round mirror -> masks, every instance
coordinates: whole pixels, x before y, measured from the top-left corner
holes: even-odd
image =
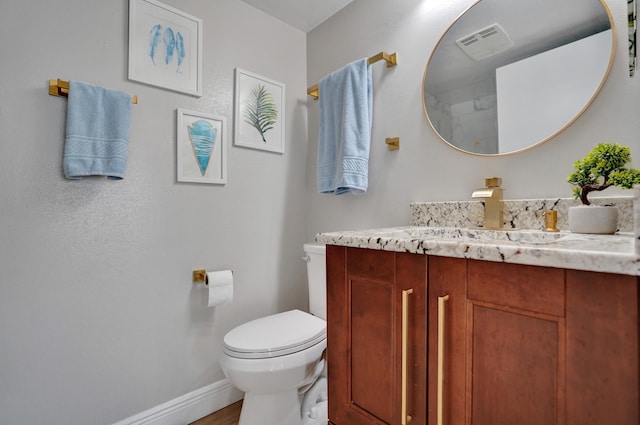
[[[610,11],[604,2],[599,0],[479,0],[458,18],[443,35],[429,59],[423,81],[423,104],[427,119],[438,136],[455,148],[473,154],[488,155],[518,152],[550,139],[570,125],[590,104],[600,89],[611,67],[615,49],[614,26]]]

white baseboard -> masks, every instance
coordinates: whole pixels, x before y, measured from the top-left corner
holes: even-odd
[[[203,417],[213,412],[221,409],[243,398],[243,393],[231,385],[228,379],[224,379],[189,393],[133,416],[118,422],[112,425],[186,425]]]

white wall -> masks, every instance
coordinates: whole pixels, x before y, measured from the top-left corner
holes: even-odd
[[[639,110],[640,78],[629,79],[628,72],[626,5],[618,1],[608,1],[615,19],[618,42],[615,61],[608,80],[599,95],[584,115],[565,131],[547,143],[522,153],[499,157],[479,157],[459,152],[444,144],[428,125],[422,110],[422,81],[424,68],[434,47],[450,23],[474,1],[470,0],[429,1],[425,0],[356,0],[340,13],[309,34],[307,44],[309,85],[349,62],[384,50],[398,53],[398,66],[387,69],[382,63],[374,64],[374,117],[368,193],[360,197],[317,194],[315,171],[318,123],[318,102],[309,102],[309,147],[307,159],[307,187],[309,194],[309,236],[321,231],[365,228],[408,224],[410,201],[470,200],[471,191],[483,185],[485,177],[502,176],[506,199],[518,199],[548,197],[571,197],[571,186],[565,182],[574,162],[588,153],[598,142],[611,141],[630,146],[636,167],[640,166]],[[384,138],[400,136],[400,151],[387,151]],[[617,192],[607,190],[609,196]]]
[[[224,333],[240,323],[259,316],[291,308],[306,308],[306,266],[300,259],[306,235],[305,162],[307,155],[305,34],[236,0],[162,0],[168,4],[204,19],[204,97],[198,98],[127,81],[128,1],[96,0],[18,1],[0,0],[0,132],[0,423],[31,425],[110,424],[225,378],[217,363]],[[233,68],[240,67],[286,84],[286,155],[229,146],[227,186],[176,183],[175,124],[177,107],[226,116],[230,127],[233,123]],[[128,169],[122,182],[93,177],[75,182],[64,179],[61,168],[67,100],[47,95],[47,80],[56,78],[78,80],[138,94],[140,103],[133,107]],[[235,303],[215,309],[206,308],[205,292],[190,283],[193,268],[232,268],[235,272]]]

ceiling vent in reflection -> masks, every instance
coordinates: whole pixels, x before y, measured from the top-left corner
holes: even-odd
[[[496,23],[467,35],[456,40],[457,45],[468,55],[476,61],[481,60],[505,50],[511,47],[513,43],[502,27]]]

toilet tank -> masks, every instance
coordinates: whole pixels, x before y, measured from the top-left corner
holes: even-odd
[[[304,258],[307,262],[307,274],[309,290],[309,312],[315,316],[320,318],[326,321],[326,246],[322,244],[309,243],[304,245],[304,250],[306,254]]]

